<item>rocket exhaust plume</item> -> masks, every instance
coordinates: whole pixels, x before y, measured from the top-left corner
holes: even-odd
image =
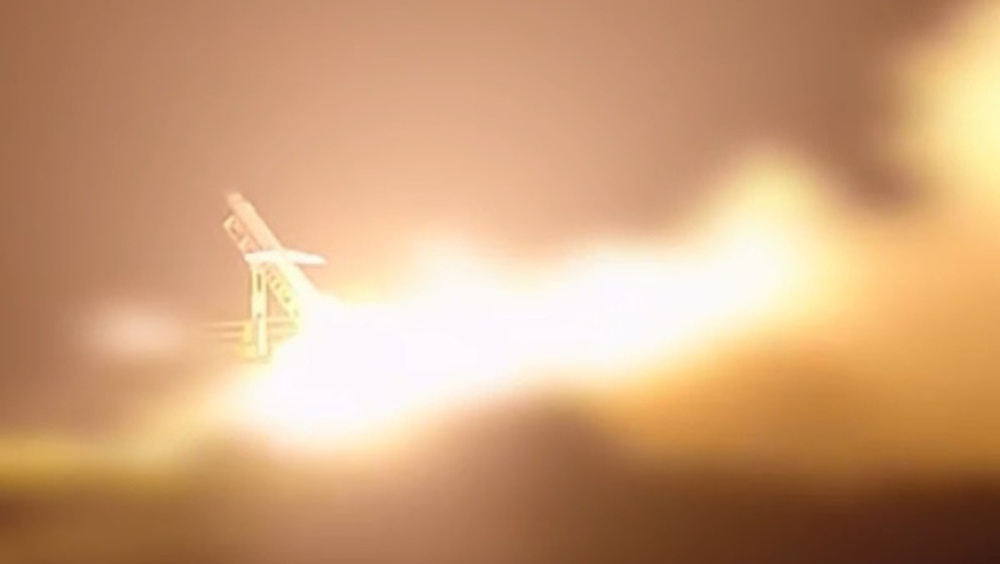
[[[811,291],[825,283],[812,275],[820,267],[813,239],[821,233],[799,214],[817,204],[795,193],[802,175],[809,175],[773,151],[751,160],[753,181],[730,203],[705,216],[684,239],[611,243],[584,249],[545,269],[483,261],[473,251],[445,245],[428,248],[418,258],[418,273],[390,299],[376,304],[353,304],[333,300],[317,305],[301,335],[278,350],[271,366],[237,394],[241,421],[279,440],[320,449],[334,449],[412,426],[414,422],[460,405],[539,387],[554,387],[586,394],[625,385],[631,377],[647,374],[655,366],[681,362],[718,343],[770,324],[808,306]]]

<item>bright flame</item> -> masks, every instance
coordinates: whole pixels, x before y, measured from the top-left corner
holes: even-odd
[[[787,233],[773,206],[781,196],[771,194],[764,203],[722,218],[706,239],[684,248],[605,247],[575,256],[553,269],[516,277],[510,274],[522,271],[481,260],[473,251],[440,247],[422,255],[422,280],[390,303],[375,305],[342,303],[332,299],[318,306],[301,334],[278,351],[269,370],[240,393],[241,420],[279,440],[313,448],[339,447],[357,441],[370,442],[373,436],[404,428],[447,407],[553,381],[554,375],[571,378],[557,383],[572,386],[619,381],[623,374],[634,373],[693,350],[694,346],[747,327],[785,306],[803,261],[796,234]]]

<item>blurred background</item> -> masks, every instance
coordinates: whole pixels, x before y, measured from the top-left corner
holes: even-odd
[[[0,312],[0,562],[991,562],[1000,554],[1000,163],[1000,9],[995,2],[926,0],[458,2],[443,0],[344,2],[0,0]],[[226,213],[223,193],[236,189],[248,196],[285,244],[324,255],[328,265],[307,270],[338,321],[280,346],[272,363],[251,363],[202,337],[206,323],[248,316],[248,268],[219,226]],[[343,418],[329,417],[346,402],[351,411],[349,449]],[[413,336],[447,336],[433,346]]]

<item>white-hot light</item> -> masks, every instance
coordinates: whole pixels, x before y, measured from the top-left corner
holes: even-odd
[[[376,305],[343,303],[332,299],[316,304],[302,333],[278,350],[270,368],[240,393],[241,420],[279,440],[313,447],[336,448],[404,428],[450,405],[520,389],[558,374],[566,385],[590,385],[620,378],[690,350],[692,346],[748,325],[778,308],[796,273],[796,240],[765,214],[746,213],[724,222],[709,238],[687,248],[622,248],[610,246],[581,254],[550,270],[532,273],[483,260],[470,250],[441,248],[423,255],[422,276],[395,300]]]

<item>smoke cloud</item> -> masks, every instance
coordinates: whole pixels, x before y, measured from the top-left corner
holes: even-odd
[[[770,220],[809,245],[811,282],[789,298],[783,321],[705,355],[697,366],[663,368],[639,386],[598,400],[612,428],[642,452],[653,456],[691,454],[720,460],[798,468],[817,475],[920,474],[926,472],[995,472],[1000,468],[1000,359],[995,347],[1000,328],[1000,188],[1000,164],[995,155],[1000,135],[1000,6],[985,2],[957,12],[925,40],[901,49],[885,76],[896,107],[896,121],[880,147],[905,171],[922,194],[916,205],[871,215],[847,209],[822,196],[830,184],[845,188],[835,172],[818,166],[806,155],[787,150],[770,151],[778,158],[737,160],[724,176],[720,206],[744,206],[748,200],[798,203],[772,207]]]

